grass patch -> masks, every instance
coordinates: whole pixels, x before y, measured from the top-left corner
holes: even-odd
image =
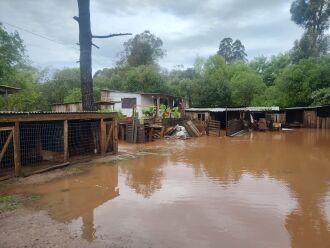
[[[69,167],[71,166],[67,167],[66,166],[65,171],[66,171],[73,174],[80,174],[85,172],[85,170],[79,167]]]
[[[20,204],[22,201],[21,197],[20,197],[17,195],[0,195],[0,213],[8,211],[12,211],[16,209],[18,204]]]
[[[38,195],[29,195],[25,196],[21,195],[0,195],[0,213],[6,212],[8,211],[12,211],[16,209],[18,205],[22,204],[23,203],[31,202],[39,200],[42,197]]]

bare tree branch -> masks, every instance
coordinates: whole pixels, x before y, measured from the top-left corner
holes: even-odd
[[[132,35],[132,33],[119,33],[117,34],[112,34],[101,36],[97,35],[93,35],[92,38],[109,38],[117,36],[119,36]]]
[[[96,44],[92,43],[92,46],[97,47],[95,48],[99,49],[99,45],[98,47]]]
[[[75,16],[72,18],[77,21],[79,24],[79,17]]]

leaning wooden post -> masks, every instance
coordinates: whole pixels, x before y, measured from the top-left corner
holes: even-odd
[[[103,118],[102,120],[101,118],[100,123],[100,143],[101,155],[105,155],[106,151],[105,148],[106,150],[106,124]]]
[[[15,176],[17,176],[17,177],[21,175],[21,161],[20,144],[20,137],[19,122],[15,122],[14,131],[14,137],[13,141],[14,151],[14,158],[15,172]]]
[[[64,152],[64,162],[68,162],[69,158],[68,141],[68,120],[64,120],[63,138]]]

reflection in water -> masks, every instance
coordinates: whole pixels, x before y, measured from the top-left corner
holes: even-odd
[[[38,208],[44,208],[48,209],[51,217],[58,221],[67,222],[81,218],[82,218],[82,225],[81,229],[83,238],[90,241],[94,239],[95,228],[94,225],[94,209],[108,201],[113,199],[119,196],[118,181],[118,166],[105,166],[97,170],[93,170],[94,174],[84,174],[76,176],[71,176],[63,179],[52,181],[48,183],[38,185],[28,186],[16,190],[16,192],[31,192],[43,195],[40,201],[37,202]]]
[[[162,165],[165,162],[166,158],[162,156],[147,156],[143,159],[140,159],[132,161],[126,161],[121,164],[121,169],[124,174],[126,174],[126,184],[130,187],[134,189],[136,193],[141,194],[147,198],[154,194],[155,191],[161,189],[161,180],[164,175]],[[133,161],[134,166],[131,165]]]
[[[253,133],[234,138],[203,137],[186,141],[165,141],[161,143],[168,148],[167,154],[149,155],[133,160],[123,161],[115,165],[103,165],[93,166],[89,173],[53,181],[48,183],[16,190],[44,194],[43,198],[37,203],[37,207],[49,210],[50,215],[58,221],[69,222],[72,229],[80,231],[82,236],[87,240],[102,239],[121,246],[136,247],[219,247],[219,243],[224,247],[330,247],[330,226],[329,222],[330,190],[330,130],[302,130],[283,132]]]

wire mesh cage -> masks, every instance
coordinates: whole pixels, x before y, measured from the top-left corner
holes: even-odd
[[[4,130],[0,131],[0,145],[1,149],[0,154],[0,177],[1,177],[8,174],[12,174],[14,170],[14,157],[13,136],[13,131],[9,129],[8,130]]]
[[[70,157],[72,156],[90,154],[96,154],[100,152],[100,147],[99,143],[100,135],[100,122],[97,120],[89,120],[85,121],[70,121],[68,125],[69,125],[69,137],[68,135],[69,143],[69,153]]]
[[[20,123],[20,145],[21,163],[22,167],[39,167],[43,165],[51,165],[51,164],[63,162],[64,158],[64,138],[63,140],[64,131],[63,133],[64,128],[63,121],[51,122],[36,122]]]

